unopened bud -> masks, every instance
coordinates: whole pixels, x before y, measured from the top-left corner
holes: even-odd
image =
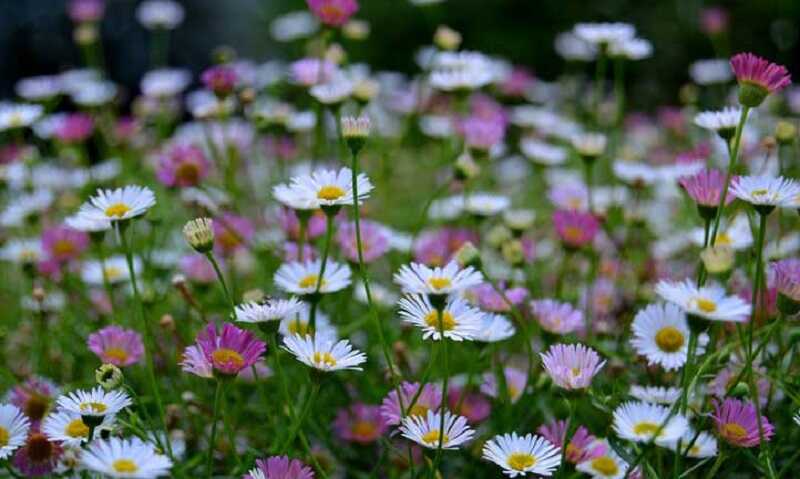
[[[786,120],[782,120],[777,122],[775,129],[775,136],[777,140],[780,144],[788,144],[794,142],[797,135],[797,128],[795,124]]]
[[[455,165],[455,174],[458,179],[463,180],[468,180],[477,177],[480,173],[480,167],[469,153],[462,153],[457,159]]]
[[[369,118],[365,116],[355,117],[348,116],[341,119],[342,135],[351,151],[355,155],[359,152],[365,143],[370,133],[371,125]]]
[[[504,259],[510,264],[516,266],[524,263],[525,259],[524,249],[521,241],[516,239],[506,242],[502,245],[501,250]]]
[[[124,379],[122,371],[115,365],[106,363],[97,368],[95,374],[96,382],[106,390],[110,390],[115,389],[121,385]]]
[[[32,297],[36,302],[41,303],[46,299],[46,291],[42,288],[37,286],[33,288],[32,293]]]
[[[370,26],[368,22],[362,20],[352,19],[342,27],[342,32],[345,38],[358,41],[364,40],[369,37],[370,31]]]
[[[529,229],[533,226],[535,219],[535,212],[532,210],[525,210],[522,209],[518,210],[512,210],[506,211],[503,215],[504,223],[510,228],[515,231],[523,231]]]
[[[713,275],[724,275],[732,270],[734,263],[734,251],[729,245],[718,245],[717,246],[709,247],[702,251],[700,255],[706,270],[709,273]]]
[[[173,316],[169,314],[165,314],[159,319],[159,324],[162,328],[166,330],[171,331],[175,329],[175,324]]]
[[[456,251],[455,256],[456,260],[462,267],[471,266],[478,268],[481,266],[481,257],[480,252],[471,241],[467,241]]]
[[[460,33],[444,25],[440,25],[437,29],[434,35],[434,42],[436,46],[443,50],[456,50],[461,43],[462,37]]]
[[[98,30],[96,24],[92,23],[83,23],[76,27],[74,31],[74,41],[79,45],[85,46],[86,45],[90,45],[96,42],[98,37]]]
[[[197,218],[186,223],[183,229],[184,236],[189,245],[197,251],[201,253],[207,253],[213,248],[214,240],[213,221],[208,218]]]
[[[498,225],[489,230],[487,237],[487,241],[489,245],[495,248],[499,248],[506,241],[512,239],[512,234],[510,230],[506,227],[502,225]]]

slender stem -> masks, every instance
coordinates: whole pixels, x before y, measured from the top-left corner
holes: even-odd
[[[299,224],[298,239],[298,250],[297,255],[299,262],[303,263],[304,259],[304,251],[306,236],[307,225],[309,220],[303,215],[298,217]]]
[[[448,353],[448,346],[447,339],[444,335],[444,328],[443,307],[437,309],[438,323],[442,352],[442,359],[443,373],[440,410],[439,440],[438,441],[434,463],[433,472],[434,476],[437,473],[441,459],[442,449],[445,433],[444,429],[447,404],[449,374]]]
[[[334,213],[326,212],[326,230],[322,256],[315,289],[313,296],[314,298],[311,302],[309,322],[309,331],[313,335],[315,335],[316,319],[316,312],[319,301],[319,295],[323,280],[327,264],[334,226],[333,225]]]
[[[588,205],[590,213],[594,213],[593,190],[593,167],[596,159],[583,159],[584,173],[585,181],[587,188]]]
[[[743,129],[745,125],[750,108],[744,105],[736,131],[733,146],[730,151],[730,156],[729,163],[723,190],[720,196],[720,201],[718,205],[710,242],[711,246],[715,245],[716,240],[724,207],[733,173],[736,167]]]
[[[717,457],[711,468],[706,476],[706,479],[711,479],[714,477],[724,461],[725,457],[724,450],[720,449],[718,453]]]
[[[561,466],[559,472],[560,472],[559,476],[566,475],[569,465],[569,464],[566,460],[566,453],[572,434],[573,436],[575,410],[569,398],[565,397],[563,398],[568,410],[568,415],[561,451],[561,457],[560,462]]]
[[[286,451],[295,438],[309,412],[318,392],[319,392],[320,386],[319,381],[312,381],[312,388],[300,413],[296,418],[290,429],[289,435],[280,449],[282,451]]]
[[[206,252],[206,256],[211,263],[214,269],[222,288],[227,301],[231,309],[231,320],[235,320],[236,316],[235,308],[235,304],[232,296],[228,288],[223,274],[216,260],[212,251]]]
[[[623,57],[615,58],[614,65],[614,94],[616,102],[616,112],[615,125],[621,126],[624,116],[626,101],[625,95],[626,95],[625,89],[624,74],[625,59]]]
[[[207,467],[207,477],[210,479],[213,475],[213,458],[216,442],[216,437],[218,417],[223,390],[223,385],[222,381],[218,379],[216,382],[216,387],[212,415],[212,419],[211,432],[208,446]]]
[[[601,106],[603,94],[605,87],[606,59],[605,48],[601,47],[599,51],[596,66],[595,88],[594,97],[594,116],[595,124],[599,124],[599,120],[601,116]]]

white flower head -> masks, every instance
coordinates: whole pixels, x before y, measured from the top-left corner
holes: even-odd
[[[699,459],[713,457],[718,454],[718,443],[716,437],[706,432],[696,432],[691,428],[688,427],[681,440],[681,450],[685,456]],[[676,451],[678,447],[678,440],[666,442],[660,441],[660,445]]]
[[[300,295],[306,295],[315,293],[319,284],[319,293],[325,294],[339,291],[350,285],[351,279],[351,272],[348,265],[328,260],[322,277],[320,279],[321,259],[302,262],[293,262],[285,263],[275,272],[274,281],[279,288],[289,293]]]
[[[732,135],[737,127],[742,113],[741,107],[727,107],[718,111],[704,111],[697,114],[694,119],[694,123],[699,127],[725,135]]]
[[[635,34],[635,28],[631,25],[626,23],[616,22],[614,23],[579,23],[574,26],[573,31],[577,37],[593,45],[598,46],[609,45],[613,43],[618,43],[632,39]]]
[[[105,281],[112,285],[126,282],[130,280],[130,272],[125,257],[120,255],[116,255],[105,259],[105,261],[101,261],[93,260],[84,262],[82,266],[81,275],[82,280],[90,285],[100,286],[105,284]],[[133,257],[133,266],[134,274],[138,275],[142,268],[142,263],[140,257]]]
[[[302,309],[303,305],[297,298],[293,297],[288,299],[271,299],[264,302],[249,302],[237,305],[235,309],[237,322],[258,323],[280,320],[296,313]]]
[[[394,281],[401,286],[404,292],[434,295],[445,295],[456,292],[460,292],[470,287],[475,286],[483,282],[483,274],[471,267],[461,268],[456,262],[452,261],[445,266],[432,268],[425,265],[417,263],[402,266],[394,276]]]
[[[734,179],[731,185],[731,193],[738,198],[752,205],[758,206],[797,207],[800,199],[800,184],[793,180],[781,177],[755,176],[741,176]]]
[[[511,200],[507,197],[496,193],[480,192],[476,192],[470,194],[464,198],[464,210],[471,214],[478,216],[494,216],[508,209],[511,205]]]
[[[609,53],[611,56],[624,58],[632,61],[641,60],[650,57],[653,52],[653,45],[647,40],[639,38],[631,38],[613,42],[609,46]]]
[[[726,83],[733,78],[733,72],[728,59],[707,59],[705,60],[699,60],[692,63],[689,68],[689,75],[696,84],[701,85],[708,85]]]
[[[26,239],[11,239],[0,248],[0,259],[13,263],[27,265],[35,263],[44,257],[45,253],[40,239],[36,238]]]
[[[751,306],[738,296],[727,296],[724,289],[720,285],[712,283],[702,287],[697,287],[692,280],[687,279],[681,282],[663,280],[656,284],[655,292],[665,300],[678,306],[688,314],[710,320],[729,322],[745,322],[751,314]]]
[[[520,436],[514,433],[495,436],[483,445],[483,458],[492,461],[503,469],[503,473],[510,477],[525,476],[529,474],[548,476],[561,464],[560,449],[542,437],[531,434]]]
[[[132,219],[143,215],[156,204],[155,196],[152,190],[146,187],[136,186],[126,186],[126,187],[110,190],[98,189],[96,194],[87,202],[82,205],[77,214],[87,220],[102,221],[119,221]]]
[[[457,448],[471,439],[475,433],[469,426],[465,417],[452,414],[448,411],[444,411],[444,430],[440,430],[442,417],[440,412],[435,413],[429,410],[426,416],[411,415],[404,418],[400,427],[400,431],[404,437],[424,447],[437,450],[440,440],[442,449],[452,450]]]
[[[172,0],[146,0],[141,3],[136,11],[137,20],[146,28],[151,29],[159,29],[170,30],[174,29],[183,22],[185,15],[184,8],[178,3]]]
[[[0,444],[0,459],[5,459],[15,450],[25,442],[30,428],[30,422],[28,419],[18,407],[8,404],[0,404]]]
[[[589,475],[594,479],[622,479],[626,474],[630,466],[611,448],[607,441],[604,440],[606,453],[593,459],[582,462],[576,466],[576,470]]]
[[[483,313],[478,309],[471,306],[462,298],[455,296],[451,296],[442,311],[441,325],[439,319],[439,312],[431,304],[427,296],[422,294],[410,294],[402,298],[399,302],[400,310],[399,314],[403,317],[405,321],[420,327],[423,331],[423,339],[441,340],[441,330],[443,330],[444,337],[455,341],[472,340],[478,334],[482,321]]]
[[[152,98],[168,98],[176,96],[185,90],[191,82],[191,75],[189,71],[182,69],[164,68],[166,69],[158,69],[147,72],[141,80],[140,88],[144,96]]]
[[[284,348],[292,354],[301,362],[313,368],[327,372],[341,370],[353,370],[362,371],[360,364],[364,363],[367,359],[365,354],[353,348],[348,340],[341,340],[337,342],[328,338],[322,338],[318,335],[312,336],[289,335],[283,338]]]
[[[499,314],[483,313],[481,323],[478,330],[473,339],[476,341],[489,343],[502,341],[511,337],[517,332],[513,324],[506,316]]]
[[[89,435],[90,428],[83,420],[81,415],[77,413],[64,410],[58,410],[50,413],[42,422],[42,432],[47,436],[49,440],[58,442],[68,446],[81,446],[82,442],[90,440]],[[113,421],[113,415],[104,416],[100,426],[104,426],[109,427]]]
[[[154,445],[142,441],[138,438],[126,439],[113,437],[107,440],[92,441],[81,457],[83,464],[88,470],[96,472],[112,478],[154,479],[168,475],[172,464],[171,459],[157,451]]]
[[[91,390],[78,390],[71,393],[59,396],[57,400],[58,406],[66,411],[78,414],[84,417],[103,417],[116,414],[125,408],[131,405],[132,401],[128,394],[119,390],[107,391],[98,386]]]
[[[657,404],[665,404],[670,405],[675,403],[681,396],[681,389],[673,387],[651,386],[632,385],[630,390],[629,395],[642,402]]]
[[[278,201],[293,209],[302,210],[312,210],[327,206],[344,206],[353,204],[352,172],[349,168],[343,168],[337,171],[333,170],[319,170],[307,175],[295,176],[288,185],[277,185],[273,190],[273,194]],[[360,173],[357,178],[358,196],[359,203],[368,198],[373,186],[367,176]]]
[[[637,354],[646,357],[649,365],[660,365],[667,371],[679,369],[686,362],[688,351],[689,326],[684,311],[675,304],[668,303],[666,304],[652,304],[637,313],[632,324],[633,335],[630,341]]]
[[[654,438],[659,441],[667,442],[679,439],[685,432],[689,426],[686,418],[678,414],[674,415],[670,418],[670,408],[660,405],[632,401],[624,403],[613,412],[613,429],[621,438],[636,442],[648,442]]]
[[[464,51],[460,52],[438,52],[433,59],[432,70],[429,78],[430,84],[433,88],[444,91],[466,90],[466,91],[478,89],[492,82],[494,78],[494,69],[491,59],[478,52]]]
[[[0,132],[12,129],[29,127],[44,114],[44,109],[41,105],[29,104],[16,104],[4,103],[0,105]]]
[[[563,164],[567,159],[568,155],[567,150],[562,147],[554,145],[532,138],[523,138],[520,142],[519,146],[524,156],[533,162],[539,164],[546,166],[551,166]]]

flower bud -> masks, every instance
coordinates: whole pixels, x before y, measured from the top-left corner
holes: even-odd
[[[717,246],[709,247],[702,251],[700,255],[705,267],[709,274],[716,275],[724,275],[732,270],[734,263],[734,251],[729,245],[718,245]]]
[[[198,252],[203,253],[207,253],[213,248],[214,242],[214,238],[213,223],[211,219],[207,218],[197,218],[186,223],[183,229],[184,236],[189,245]]]
[[[781,120],[776,124],[775,131],[775,137],[779,144],[784,144],[782,145],[793,143],[797,135],[797,128],[795,124],[790,121]]]
[[[501,250],[504,259],[511,265],[516,266],[523,264],[525,260],[524,248],[522,243],[519,239],[515,239],[506,242],[502,245]]]
[[[363,105],[368,103],[379,93],[379,84],[374,80],[366,78],[359,81],[353,86],[352,97],[358,102]]]
[[[456,261],[463,267],[472,266],[480,269],[481,261],[480,251],[474,246],[472,242],[467,241],[456,251],[455,255]]]
[[[353,155],[357,155],[365,143],[370,133],[371,125],[369,118],[365,116],[356,117],[346,116],[341,119],[342,134]]]
[[[535,219],[535,212],[532,210],[527,210],[522,209],[518,210],[512,210],[506,211],[503,215],[503,219],[506,225],[514,231],[519,232],[529,229],[533,226]]]
[[[512,234],[509,229],[502,225],[498,225],[489,230],[486,238],[489,245],[493,247],[498,248],[506,241],[512,239]]]
[[[168,331],[173,331],[175,328],[175,322],[173,316],[169,314],[165,314],[160,318],[159,323],[160,327]]]
[[[463,38],[460,33],[444,25],[440,25],[437,29],[434,35],[434,44],[442,50],[457,50]]]
[[[477,177],[480,173],[480,167],[469,153],[462,153],[457,159],[455,165],[455,177],[461,180],[468,180]]]
[[[110,390],[115,389],[121,385],[124,380],[124,376],[121,370],[116,365],[105,363],[95,370],[95,377],[98,384],[106,390]]]
[[[370,26],[368,22],[362,20],[350,19],[342,28],[342,32],[345,38],[356,41],[361,41],[367,39],[370,33]]]

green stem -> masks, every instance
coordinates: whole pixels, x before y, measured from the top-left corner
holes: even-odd
[[[221,380],[217,380],[217,381],[212,414],[212,419],[211,432],[208,446],[207,467],[207,478],[211,479],[213,475],[213,458],[216,442],[216,437],[218,417],[223,390],[223,384]]]
[[[720,201],[718,205],[710,242],[711,246],[715,245],[716,240],[724,207],[733,173],[736,167],[743,129],[745,125],[750,108],[744,105],[736,131],[733,146],[731,150],[728,168],[724,185],[720,198]]]
[[[706,476],[706,479],[711,479],[714,477],[724,461],[725,457],[724,450],[720,449],[718,453],[717,457],[711,468]]]
[[[595,88],[594,97],[594,116],[595,124],[599,126],[599,120],[601,117],[601,106],[603,94],[605,87],[606,59],[605,48],[601,47],[599,51],[596,66]]]
[[[326,212],[326,230],[322,256],[313,298],[310,308],[309,327],[309,332],[314,335],[316,334],[316,312],[319,301],[319,295],[323,280],[327,264],[334,227],[333,224],[335,213],[331,212]]]
[[[311,408],[311,406],[319,391],[320,385],[318,381],[312,381],[311,391],[300,413],[296,418],[290,429],[289,435],[280,449],[282,452],[287,450],[297,435],[301,427]]]
[[[434,463],[433,470],[434,477],[438,470],[441,459],[443,442],[445,434],[444,430],[445,424],[445,419],[447,408],[447,403],[449,374],[448,353],[448,347],[447,340],[444,335],[444,329],[443,306],[437,309],[438,323],[442,352],[443,377],[441,394],[442,394],[440,409],[439,411],[440,415],[439,436]]]
[[[222,288],[227,301],[231,309],[231,320],[235,320],[236,318],[235,304],[232,296],[228,288],[223,274],[216,260],[212,251],[210,251],[205,254],[208,259],[211,263],[214,269]]]

